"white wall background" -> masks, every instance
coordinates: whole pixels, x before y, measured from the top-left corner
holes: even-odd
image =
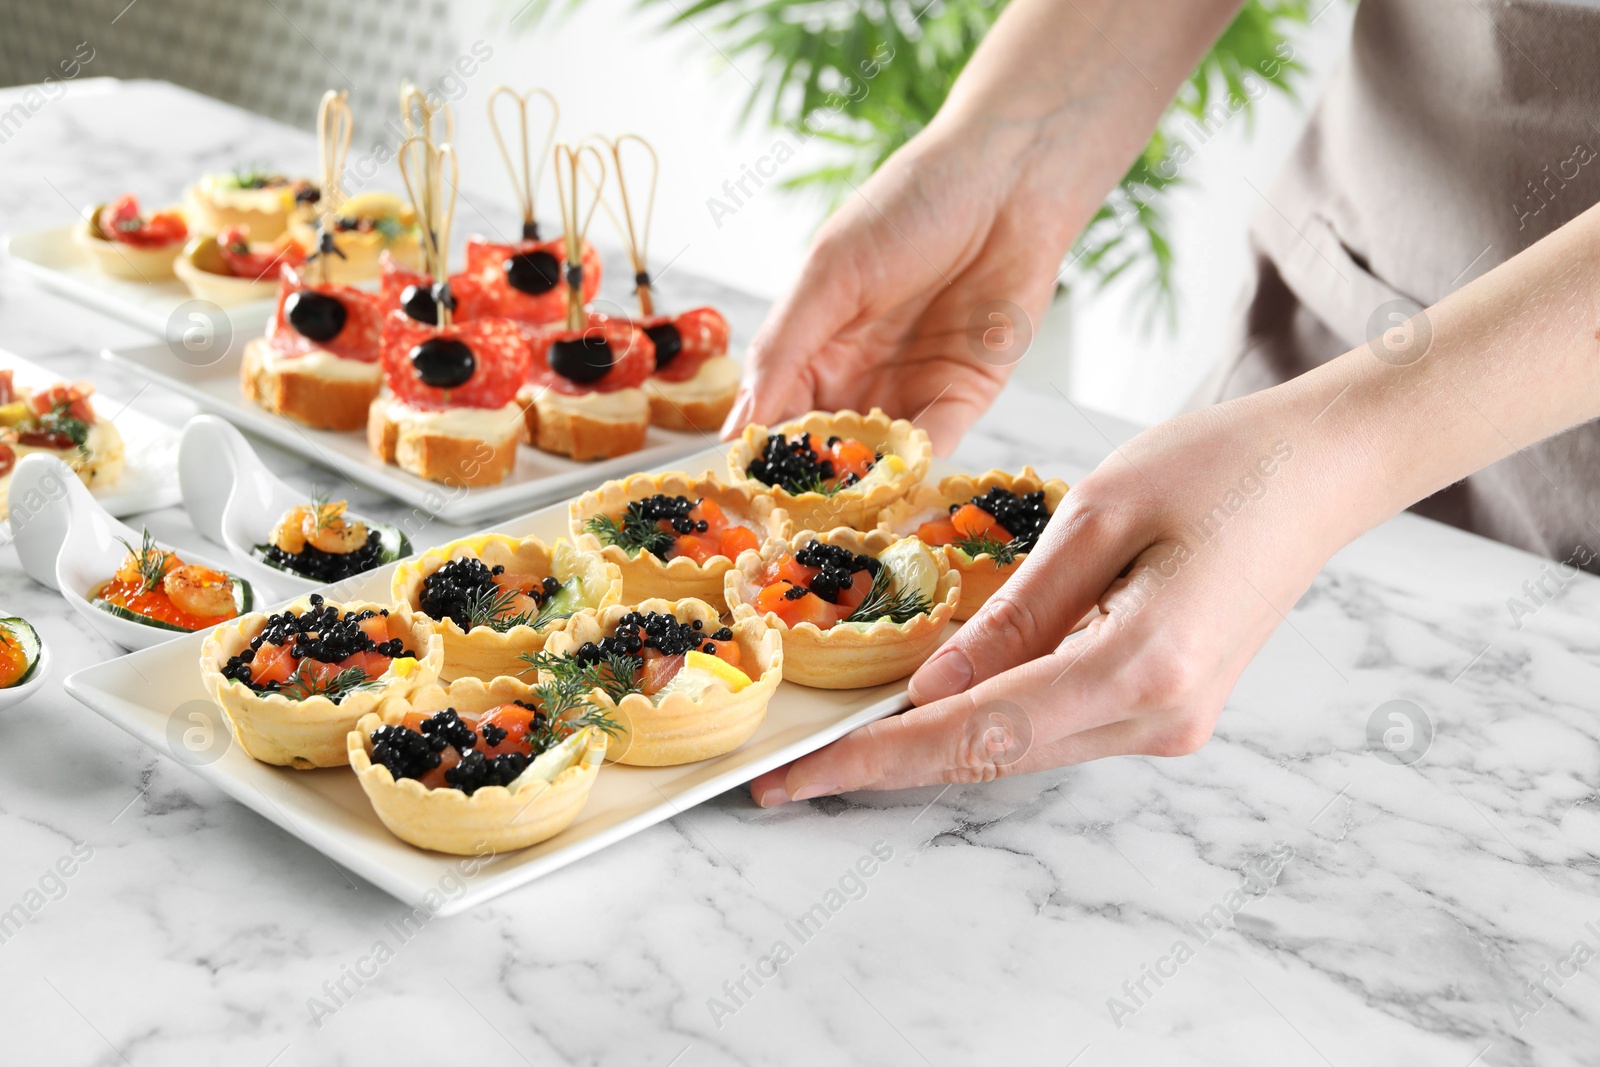
[[[658,274],[667,263],[772,298],[789,285],[821,214],[819,202],[768,188],[716,225],[705,202],[772,147],[775,136],[756,121],[739,131],[736,120],[750,84],[696,29],[659,30],[659,20],[674,7],[660,3],[641,15],[632,0],[583,0],[576,12],[513,35],[506,26],[514,7],[498,0],[474,0],[453,7],[454,30],[463,47],[481,38],[495,53],[468,82],[456,108],[461,120],[457,143],[475,170],[466,183],[511,198],[481,111],[489,91],[498,83],[550,88],[562,101],[562,136],[579,137],[592,131],[644,133],[663,156],[651,258]],[[1354,5],[1330,0],[1313,26],[1295,44],[1297,57],[1311,69],[1298,104],[1272,95],[1257,106],[1253,129],[1236,119],[1204,143],[1184,171],[1192,182],[1168,202],[1176,253],[1179,329],[1175,334],[1159,323],[1146,330],[1134,280],[1099,293],[1080,290],[1041,327],[1034,351],[1018,366],[1018,375],[1042,387],[1054,382],[1081,403],[1141,422],[1159,421],[1175,412],[1228,346],[1230,322],[1247,267],[1246,227],[1261,201],[1246,179],[1264,192],[1292,147],[1321,83],[1345,50]],[[813,143],[779,172],[779,179],[816,166],[822,147]],[[540,197],[541,214],[555,220],[553,190]]]

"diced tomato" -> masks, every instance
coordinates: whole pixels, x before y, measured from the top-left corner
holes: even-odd
[[[285,645],[264,644],[256,649],[251,664],[251,679],[257,686],[272,682],[284,683],[294,673],[296,662],[290,654],[290,646]]]
[[[685,659],[683,655],[666,656],[656,649],[647,648],[642,651],[644,661],[640,686],[642,692],[648,695],[658,692],[674,677],[683,666]]]
[[[977,537],[989,534],[1009,541],[1010,535],[1005,533],[1003,529],[998,527],[994,518],[990,513],[974,504],[968,503],[959,508],[951,517],[950,521],[956,530],[964,537]]]
[[[64,383],[52,385],[33,394],[29,399],[29,405],[34,414],[43,415],[64,406],[69,417],[88,423],[95,422],[94,412],[88,398],[94,391],[93,384],[85,381],[68,384]]]
[[[745,550],[759,550],[759,540],[756,534],[748,528],[740,526],[730,526],[721,531],[718,540],[717,553],[730,559],[736,559]]]
[[[101,232],[109,239],[136,247],[157,248],[181,242],[188,236],[187,226],[182,215],[176,212],[161,212],[146,218],[142,218],[136,197],[130,194],[122,197],[103,208],[97,220]]]
[[[459,752],[451,745],[446,745],[440,753],[441,760],[438,766],[427,772],[418,780],[423,786],[429,789],[447,788],[449,784],[444,773],[460,762],[461,757]]]
[[[949,519],[940,519],[923,523],[916,529],[916,536],[926,544],[933,546],[949,545],[958,540],[963,536]]]
[[[0,369],[0,404],[12,403],[16,398],[16,392],[14,380],[14,370],[10,368]]]
[[[17,459],[15,451],[9,444],[0,443],[0,478],[8,475],[14,467]]]
[[[528,753],[527,733],[534,720],[534,712],[517,704],[506,704],[491,710],[479,718],[472,728],[481,735],[477,748],[487,756],[491,756],[513,751],[523,753]],[[498,745],[489,746],[482,737],[485,727],[492,725],[506,731],[506,735]]]
[[[224,229],[216,238],[219,253],[232,276],[257,280],[278,280],[280,266],[285,263],[297,266],[305,263],[307,254],[304,248],[286,234],[273,244],[262,250],[252,250],[249,244],[247,228],[235,226]]]

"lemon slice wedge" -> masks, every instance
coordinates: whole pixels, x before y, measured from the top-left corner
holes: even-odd
[[[934,598],[939,576],[936,562],[929,547],[918,538],[911,537],[898,541],[878,556],[880,562],[889,570],[895,593],[914,593],[930,601]]]
[[[751,683],[751,678],[740,669],[713,655],[697,650],[692,650],[686,653],[684,670],[696,670],[713,676],[733,692],[739,692]]]

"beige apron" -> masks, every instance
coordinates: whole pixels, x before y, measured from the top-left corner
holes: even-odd
[[[1255,218],[1250,232],[1257,270],[1244,298],[1238,355],[1218,370],[1199,398],[1212,403],[1280,383],[1383,334],[1383,330],[1506,260],[1600,201],[1600,7],[1590,4],[1493,0],[1362,0],[1354,22],[1350,54],[1332,78],[1296,151]],[[1600,427],[1590,422],[1494,465],[1416,505],[1424,514],[1540,554],[1600,570]]]

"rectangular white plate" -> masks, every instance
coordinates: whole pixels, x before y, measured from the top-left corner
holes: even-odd
[[[112,277],[95,268],[71,241],[72,224],[10,235],[6,248],[19,271],[72,300],[162,337],[167,335],[181,306],[195,299],[182,282],[175,279],[156,282],[133,281]],[[274,307],[273,301],[259,301],[227,309],[236,328],[263,328]]]
[[[80,671],[65,679],[66,692],[140,740],[190,766],[198,775],[335,861],[413,906],[447,877],[457,877],[458,859],[413,848],[391,835],[382,825],[349,770],[293,771],[256,762],[233,744],[216,761],[197,765],[180,741],[194,702],[210,707],[196,664],[204,635],[196,633]],[[521,851],[502,855],[471,878],[466,893],[437,910],[445,914],[457,913],[536,879],[820,747],[858,727],[910,706],[904,681],[862,690],[827,691],[783,682],[775,693],[762,726],[740,749],[715,759],[669,769],[605,765],[577,822],[553,839]],[[536,535],[549,542],[566,533],[564,503],[493,528],[514,536]],[[392,565],[374,572],[350,594],[387,602]]]
[[[178,430],[136,409],[138,394],[129,402],[96,392],[91,402],[98,416],[111,419],[123,438],[126,458],[123,473],[115,482],[91,490],[92,495],[112,515],[121,517],[174,505],[182,502],[177,473],[177,454],[181,436]],[[12,354],[0,351],[0,368],[14,369],[16,384],[34,390],[64,381],[60,376]],[[9,491],[10,474],[0,477],[0,499]]]
[[[240,392],[239,369],[244,342],[255,334],[236,332],[226,355],[208,366],[192,366],[177,357],[165,343],[115,350],[102,350],[102,357],[195,401],[203,409],[219,415],[244,430],[347,476],[353,482],[389,495],[450,522],[463,524],[524,511],[588,489],[604,480],[668,463],[713,442],[707,435],[650,428],[642,451],[599,462],[580,462],[521,446],[513,472],[500,485],[469,489],[446,486],[411,475],[379,459],[369,448],[364,433],[314,430],[271,413],[246,400]],[[713,456],[711,466],[722,470],[721,457]]]

